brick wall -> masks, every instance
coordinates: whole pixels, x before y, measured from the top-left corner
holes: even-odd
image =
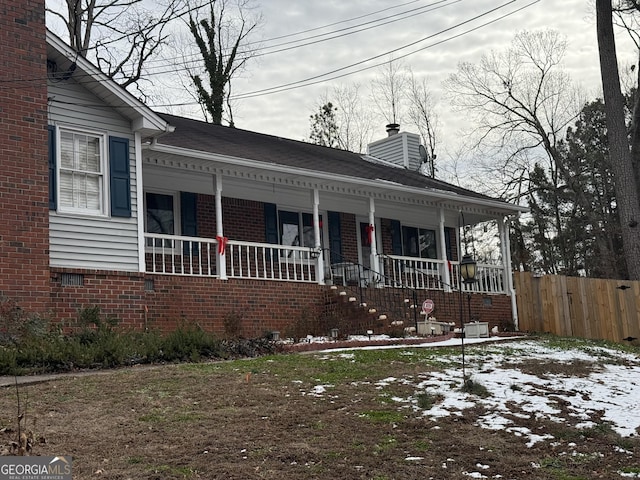
[[[241,318],[240,333],[247,337],[255,337],[274,330],[284,332],[289,324],[308,314],[311,318],[318,317],[323,302],[325,287],[314,284],[250,280],[241,281],[233,279],[224,281],[213,278],[148,275],[137,273],[109,272],[98,272],[86,270],[53,268],[51,276],[52,289],[51,316],[69,331],[78,327],[78,315],[81,310],[94,305],[100,306],[102,315],[116,317],[120,325],[141,330],[147,328],[166,332],[185,322],[189,324],[197,324],[205,330],[225,334],[224,319],[234,315]],[[67,273],[80,275],[83,280],[83,286],[62,286],[62,276]],[[145,280],[153,282],[153,290],[145,290]]]
[[[0,68],[3,73],[3,84],[0,90],[0,208],[0,296],[13,300],[24,310],[39,312],[47,310],[49,293],[48,171],[46,57],[46,44],[43,0],[23,0],[0,2]]]
[[[222,197],[222,208],[224,220],[224,235],[230,239],[257,242],[265,242],[264,210],[263,203],[255,201],[224,197]],[[198,233],[199,237],[216,238],[216,221],[215,196],[203,194],[199,194],[197,206]]]
[[[263,202],[223,197],[222,203],[224,222],[224,234],[230,239],[235,239],[252,242],[265,242],[265,223]]]
[[[454,292],[447,292],[439,291],[419,291],[418,303],[420,307],[424,300],[431,299],[435,306],[434,310],[430,315],[443,322],[454,322],[458,327],[462,318],[464,322],[475,321],[488,322],[490,329],[496,326],[502,331],[512,324],[511,305],[511,298],[506,295],[471,294],[469,310],[469,297],[466,293]]]
[[[81,310],[95,305],[99,306],[103,315],[117,318],[122,326],[140,330],[149,329],[167,332],[183,323],[199,325],[202,329],[224,335],[226,319],[239,318],[239,332],[246,337],[256,337],[275,330],[283,335],[302,319],[313,322],[323,317],[327,287],[314,284],[287,282],[233,279],[222,281],[214,278],[147,275],[138,273],[106,272],[52,268],[51,318],[60,323],[67,331],[79,327],[78,316]],[[490,327],[498,326],[503,331],[511,322],[511,299],[505,295],[486,295],[472,294],[471,299],[471,320],[487,321]],[[460,323],[461,314],[465,322],[469,321],[468,298],[466,294],[423,291],[418,299],[419,304],[429,297],[435,304],[433,315],[440,321]],[[83,286],[61,286],[62,275],[68,273],[82,275]],[[153,290],[145,290],[145,281],[153,283]]]
[[[359,263],[358,256],[357,224],[355,215],[347,213],[340,213],[342,244],[342,253],[344,260]]]

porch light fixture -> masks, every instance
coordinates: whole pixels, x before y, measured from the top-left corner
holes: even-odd
[[[472,284],[476,281],[477,265],[476,261],[467,253],[465,253],[460,262],[460,273],[463,283],[470,286]],[[463,388],[466,386],[465,361],[464,341],[465,337],[465,329],[464,320],[462,312],[462,288],[460,288],[460,306],[461,340],[462,366]],[[469,318],[469,322],[471,322],[471,292],[468,290],[467,295]]]
[[[321,253],[321,249],[319,248],[313,248],[315,249],[311,249],[309,253],[311,259],[315,260],[319,258]]]
[[[465,254],[462,259],[460,263],[460,272],[462,279],[465,284],[469,284],[475,282],[475,279],[477,271],[477,263],[469,254]]]

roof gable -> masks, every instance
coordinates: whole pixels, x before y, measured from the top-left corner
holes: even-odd
[[[53,78],[59,81],[72,79],[93,94],[107,105],[117,109],[120,114],[131,121],[132,129],[141,133],[142,137],[151,137],[170,130],[170,127],[167,122],[110,78],[105,75],[95,66],[84,57],[80,56],[63,41],[53,33],[47,30],[47,60],[56,66],[58,77]]]

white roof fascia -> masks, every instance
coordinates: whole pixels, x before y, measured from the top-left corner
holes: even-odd
[[[90,62],[78,54],[59,37],[47,29],[46,36],[47,44],[53,47],[71,62],[75,63],[77,67],[91,77],[91,82],[78,81],[103,100],[106,96],[105,93],[116,97],[122,103],[111,105],[115,107],[123,107],[126,111],[125,116],[132,120],[132,127],[135,131],[146,130],[154,130],[160,133],[170,132],[174,130],[167,122],[102,72]]]
[[[317,179],[331,181],[339,181],[364,187],[383,188],[411,195],[427,196],[433,199],[453,201],[485,207],[490,207],[509,211],[515,214],[528,211],[528,208],[502,201],[465,196],[452,192],[436,189],[413,187],[403,185],[392,182],[384,182],[380,180],[373,180],[350,176],[304,169],[267,162],[262,162],[243,158],[193,150],[186,148],[153,143],[143,146],[143,150],[203,160],[208,160],[233,165],[256,169],[264,169],[275,172],[311,177]]]

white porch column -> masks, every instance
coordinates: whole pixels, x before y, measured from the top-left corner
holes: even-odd
[[[439,242],[441,246],[440,259],[443,260],[442,269],[441,274],[444,285],[444,292],[451,292],[451,281],[448,261],[446,252],[447,252],[446,244],[445,225],[445,218],[444,209],[441,207],[439,210]]]
[[[501,242],[503,246],[502,250],[503,254],[503,260],[505,283],[505,287],[511,298],[512,318],[516,331],[519,330],[516,294],[513,283],[511,258],[509,230],[508,225],[508,217],[504,216],[498,223]]]
[[[137,209],[136,213],[138,244],[138,266],[139,272],[146,272],[145,250],[146,246],[145,237],[145,208],[143,187],[143,164],[142,157],[143,155],[141,143],[141,134],[137,131],[134,135],[135,160],[136,172],[136,199]]]
[[[370,267],[372,271],[377,273],[381,273],[378,255],[376,242],[376,238],[378,237],[377,233],[375,229],[376,222],[375,221],[375,202],[373,198],[369,198],[369,228],[372,228],[370,235],[371,240],[370,263]],[[378,284],[383,285],[384,281]]]
[[[222,179],[220,174],[215,174],[215,200],[216,222],[216,239],[219,241],[216,253],[216,260],[217,272],[219,279],[224,280],[228,279],[226,271],[226,244],[226,238],[224,237],[223,224],[222,201]],[[224,245],[225,249],[221,249]]]
[[[323,252],[321,242],[319,207],[319,193],[318,189],[313,189],[312,195],[313,213],[314,242],[314,246],[319,255],[316,260],[316,272],[318,284],[324,285],[325,283]]]

